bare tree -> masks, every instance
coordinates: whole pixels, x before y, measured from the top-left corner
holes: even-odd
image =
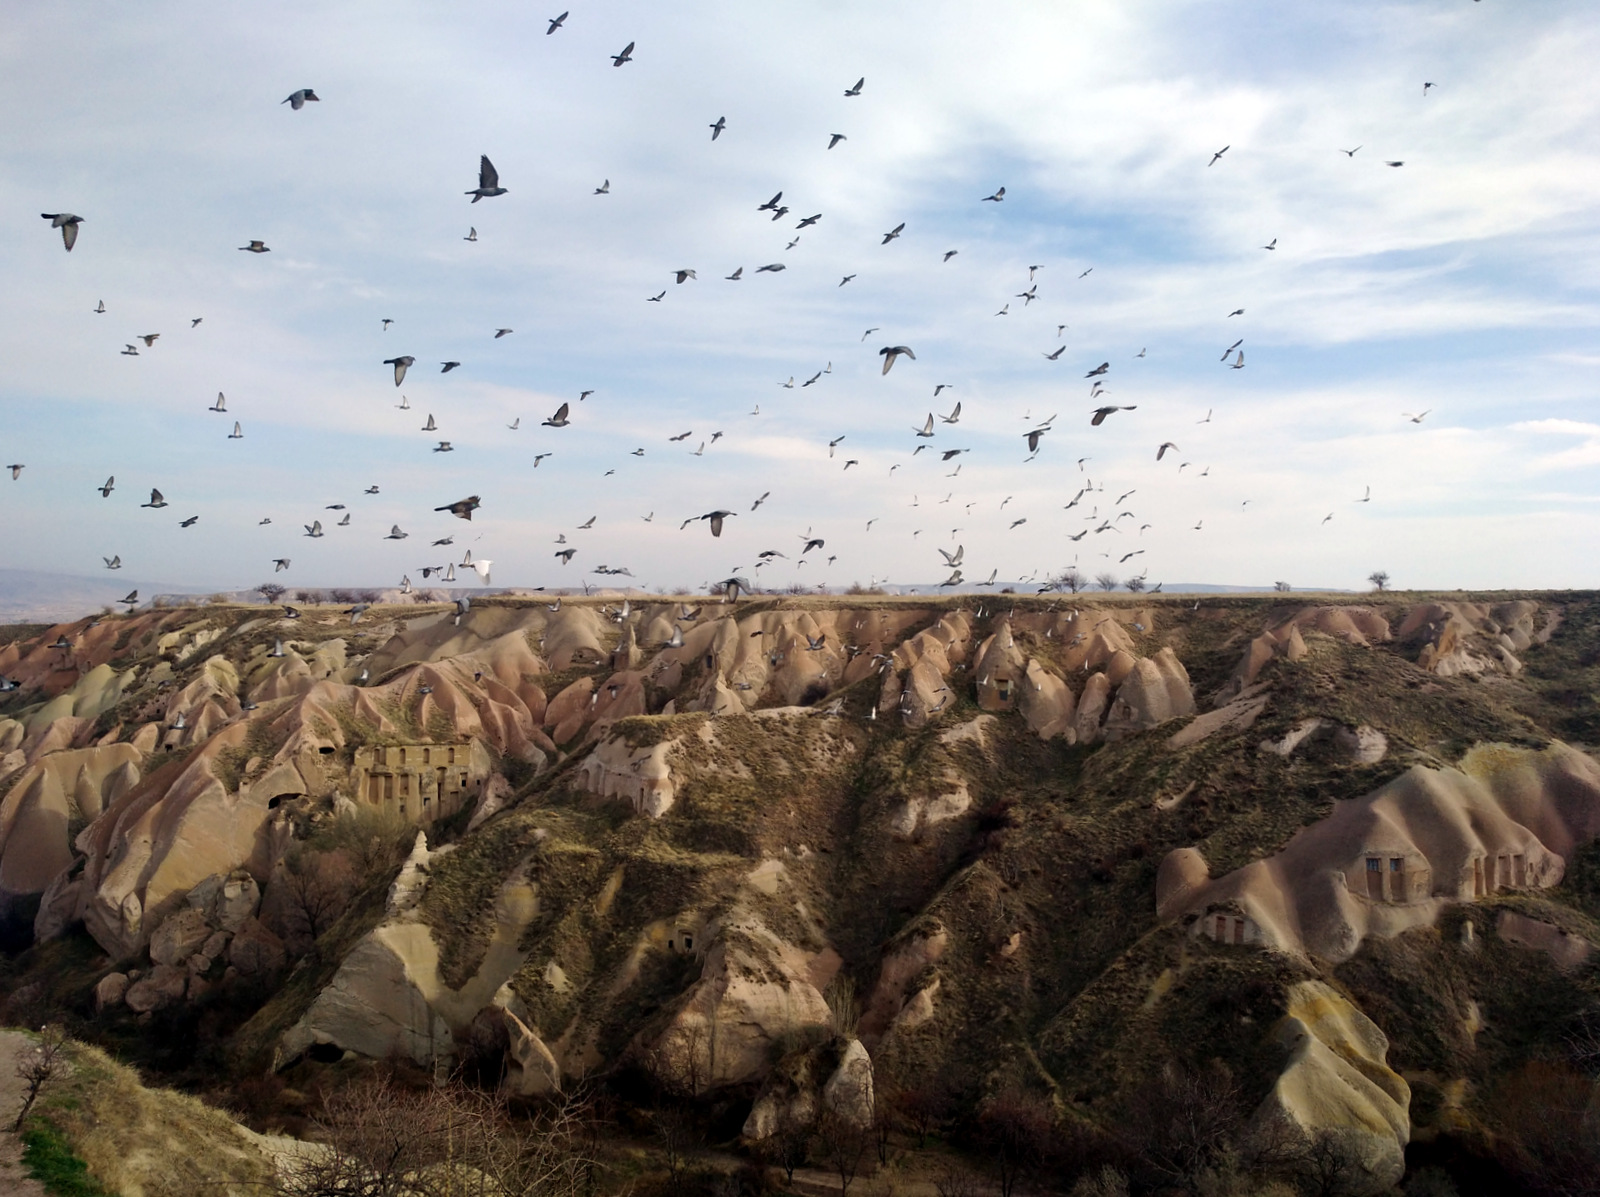
[[[1003,1091],[988,1101],[979,1112],[977,1129],[979,1141],[995,1165],[1001,1197],[1011,1197],[1022,1178],[1041,1165],[1049,1146],[1053,1128],[1053,1119],[1048,1105],[1042,1100],[1013,1087]]]
[[[352,867],[343,852],[318,852],[296,843],[284,857],[282,870],[275,879],[281,890],[287,932],[301,942],[300,947],[309,950],[344,912],[352,895]]]
[[[57,1080],[65,1075],[68,1065],[66,1056],[67,1044],[65,1033],[57,1026],[47,1025],[41,1029],[37,1043],[17,1061],[16,1076],[23,1084],[23,1102],[11,1129],[19,1133],[29,1112],[41,1094]]]
[[[1367,580],[1372,584],[1377,591],[1382,592],[1387,590],[1390,580],[1389,574],[1385,571],[1379,570],[1370,574]]]
[[[1191,1071],[1171,1062],[1160,1075],[1135,1092],[1124,1120],[1141,1166],[1158,1185],[1188,1188],[1202,1172],[1213,1170],[1233,1152],[1245,1120],[1241,1096],[1229,1072],[1219,1063],[1203,1071]]]
[[[680,1185],[684,1171],[690,1159],[703,1143],[703,1133],[697,1114],[679,1100],[669,1100],[651,1113],[650,1118],[663,1153],[671,1187],[676,1190]]]
[[[1145,577],[1140,576],[1130,577],[1124,584],[1125,589],[1131,593],[1140,593],[1144,591],[1147,585]]]
[[[1351,1197],[1370,1188],[1371,1178],[1364,1167],[1359,1154],[1345,1139],[1333,1131],[1325,1129],[1317,1132],[1304,1141],[1292,1169],[1301,1181],[1302,1190],[1312,1197]]]
[[[265,602],[269,604],[276,603],[286,591],[285,587],[273,582],[267,582],[256,587],[256,593],[260,594]]]
[[[818,1120],[812,1140],[811,1157],[838,1176],[841,1187],[841,1197],[847,1197],[849,1187],[859,1173],[871,1145],[871,1136],[868,1130],[828,1109]]]
[[[937,1197],[980,1197],[981,1189],[976,1176],[970,1171],[958,1163],[951,1162],[945,1165],[934,1179],[934,1185]]]
[[[854,980],[839,973],[827,986],[823,996],[829,1010],[831,1028],[835,1034],[848,1039],[854,1037],[860,1013]]]
[[[581,1095],[530,1116],[515,1115],[501,1097],[470,1091],[457,1084],[422,1091],[410,1090],[384,1078],[361,1082],[330,1097],[318,1126],[323,1151],[286,1157],[274,1190],[281,1197],[535,1197],[579,1197],[589,1189],[595,1161],[581,1133],[588,1120],[588,1104]]]
[[[894,1095],[897,1111],[917,1137],[919,1151],[925,1147],[928,1136],[943,1126],[950,1116],[952,1103],[948,1090],[938,1081],[900,1088]]]
[[[1116,576],[1108,572],[1102,572],[1095,577],[1095,585],[1103,591],[1109,592],[1117,588],[1119,581]]]
[[[1050,584],[1057,591],[1065,590],[1075,594],[1084,589],[1088,584],[1087,579],[1076,566],[1069,566],[1051,579]]]

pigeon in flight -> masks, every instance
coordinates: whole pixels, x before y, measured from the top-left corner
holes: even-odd
[[[97,306],[93,311],[98,314],[104,314],[107,310],[104,304],[103,300],[99,300]]]
[[[1006,188],[1002,185],[996,192],[989,196],[982,198],[982,202],[1003,202],[1005,195]]]
[[[881,244],[887,244],[894,239],[899,238],[905,226],[905,222],[902,222],[893,229],[884,235]]]
[[[614,67],[619,67],[632,60],[632,53],[635,47],[635,42],[630,41],[620,54],[611,56]]]
[[[842,141],[847,140],[847,136],[841,133],[834,133],[830,135],[830,140],[827,149],[831,150],[833,148]]]
[[[473,196],[471,203],[477,203],[480,199],[499,196],[507,193],[508,190],[500,186],[498,172],[486,155],[480,155],[479,185],[476,189],[463,193]]]
[[[290,567],[291,559],[284,558],[273,559],[274,573],[286,570]]]
[[[865,81],[863,76],[857,82],[854,86],[846,90],[843,94],[847,97],[860,96]]]
[[[1270,251],[1275,251],[1277,238],[1275,236],[1270,243],[1262,247],[1264,249]]]
[[[785,265],[781,263],[774,263],[761,266],[757,268],[756,273],[769,272],[780,272],[786,269]]]
[[[1413,415],[1410,413],[1402,413],[1402,415],[1408,418],[1413,424],[1420,424],[1428,413],[1432,410],[1427,408],[1424,412]]]
[[[692,269],[680,269],[673,272],[675,276],[676,283],[682,285],[686,280],[697,279],[696,271]]]
[[[237,248],[241,251],[250,252],[258,254],[271,252],[269,247],[265,246],[264,241],[260,240],[251,240],[248,245]]]
[[[662,302],[666,293],[664,289],[656,295],[651,297],[647,297],[647,302]]]
[[[565,11],[557,17],[550,19],[547,30],[547,36],[552,34],[562,27],[569,15],[569,11]]]
[[[796,226],[797,230],[801,230],[814,225],[820,221],[823,214],[819,213],[805,218]]]
[[[121,567],[120,554],[110,558],[103,558],[106,568],[111,570],[120,569]]]
[[[1129,405],[1125,406],[1106,406],[1095,409],[1091,422],[1092,426],[1100,426],[1108,415],[1124,410],[1136,410],[1138,405]]]
[[[935,435],[934,428],[934,415],[930,412],[927,417],[925,424],[919,427],[914,426],[913,430],[918,437],[925,438],[930,438]]]
[[[65,249],[69,252],[74,248],[82,218],[69,212],[51,213],[42,213],[41,218],[51,221],[51,228],[57,228],[61,229]]]
[[[104,498],[108,498],[114,488],[115,479],[114,475],[109,477],[102,486],[97,488]]]
[[[715,141],[726,128],[726,120],[725,116],[719,116],[718,120],[713,124],[709,126],[712,131],[711,141]]]
[[[324,534],[320,520],[314,520],[313,525],[307,525],[305,535],[312,538],[322,538]]]
[[[1048,360],[1055,361],[1059,359],[1066,348],[1064,344],[1056,349],[1053,353],[1047,353],[1043,354]]]
[[[453,451],[453,446],[451,442],[446,440],[441,440],[433,450],[436,453]]]
[[[1030,453],[1037,453],[1042,438],[1050,429],[1041,427],[1024,434]]]
[[[742,279],[743,267],[741,266],[735,270],[732,274],[725,276],[725,281],[739,281]]]
[[[1158,462],[1162,460],[1166,451],[1170,449],[1176,452],[1182,452],[1174,443],[1169,441],[1161,444],[1158,449],[1157,460]],[[1118,503],[1122,502],[1119,498]]]
[[[242,429],[239,421],[235,421],[233,431],[229,434],[228,439],[242,439]]]
[[[570,404],[564,402],[550,418],[542,422],[542,426],[547,426],[559,428],[568,426],[570,422],[569,417]]]
[[[1405,161],[1386,161],[1385,165],[1392,168],[1396,168],[1403,167]]]
[[[610,191],[610,186],[609,179],[605,179],[602,185],[594,190],[593,194],[598,195],[608,195]]]
[[[447,373],[461,365],[460,361],[446,361],[441,363],[442,367],[441,373]]]
[[[851,274],[842,277],[839,286],[841,287],[853,280],[856,276],[855,274]]]
[[[1225,362],[1232,353],[1242,345],[1242,337],[1227,348],[1219,361]]]
[[[1245,313],[1245,309],[1235,309],[1228,314],[1228,319]]]
[[[881,374],[886,376],[899,356],[903,355],[914,361],[916,360],[914,352],[908,347],[902,346],[883,347],[878,353],[884,358]]]
[[[508,328],[497,328],[494,334],[494,339],[499,339],[510,334],[515,330]]]
[[[962,406],[960,401],[958,401],[949,416],[941,416],[940,419],[944,423],[953,425],[959,421]]]
[[[1086,378],[1092,378],[1104,375],[1109,371],[1109,363],[1104,361],[1101,365],[1093,369],[1084,376]]]
[[[1231,146],[1231,142],[1230,145],[1226,145],[1220,150],[1215,152],[1211,159],[1208,163],[1208,167],[1212,165],[1224,155]]]
[[[1348,157],[1353,158],[1354,154],[1361,148],[1363,147],[1359,145],[1353,149],[1347,150],[1341,149],[1337,152],[1344,152]]]
[[[317,96],[312,88],[301,88],[292,93],[282,102],[290,105],[293,111],[300,111],[307,102],[320,102],[320,97]]]
[[[1244,368],[1244,355],[1242,349],[1239,349],[1235,360],[1230,367],[1233,369],[1240,369]]]
[[[404,532],[397,524],[392,526],[391,531],[384,539],[399,540],[407,538],[409,534]]]
[[[180,522],[180,528],[187,528],[191,527],[198,522],[199,516],[195,515],[187,518]]]
[[[407,370],[416,361],[413,356],[408,355],[386,360],[382,363],[394,366],[394,380],[397,387],[402,384]]]
[[[472,512],[482,505],[478,495],[474,495],[433,509],[438,512],[448,512],[458,518],[471,521],[472,517]]]
[[[718,509],[686,522],[695,522],[701,520],[708,521],[713,537],[720,537],[722,531],[725,518],[736,515],[736,512]]]
[[[752,512],[759,508],[770,496],[770,491],[766,492],[756,500],[751,509]]]
[[[151,493],[150,502],[139,505],[143,508],[146,507],[154,509],[165,508],[168,504],[161,492],[157,489],[152,488]]]

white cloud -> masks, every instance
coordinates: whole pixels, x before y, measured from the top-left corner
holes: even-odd
[[[557,585],[603,559],[652,582],[699,581],[816,528],[839,560],[763,570],[774,579],[933,579],[939,543],[966,542],[971,577],[1108,563],[1141,546],[1153,579],[1356,584],[1380,564],[1413,585],[1576,585],[1594,556],[1600,414],[1592,382],[1595,248],[1600,247],[1600,23],[1576,1],[1530,8],[1435,1],[1285,8],[1253,0],[991,5],[627,4],[578,13],[553,37],[524,5],[284,4],[271,19],[174,0],[96,17],[39,7],[19,16],[0,52],[0,100],[14,122],[0,156],[0,206],[15,215],[0,238],[0,412],[25,481],[1,488],[10,564],[87,571],[114,550],[148,576],[245,585],[291,543],[300,583],[387,583],[415,564],[439,502],[481,492],[484,510],[463,534],[496,560],[496,582]],[[382,486],[340,538],[290,541],[300,523],[369,482]],[[1063,504],[1091,477],[1090,511],[1133,488],[1124,529],[1067,540],[1086,524]],[[972,450],[949,463],[912,453],[911,426],[960,399],[964,415],[930,444]],[[203,520],[182,534],[128,497],[153,484]],[[1106,401],[1138,405],[1091,429],[1088,369],[1107,360]],[[600,516],[571,568],[555,565],[548,542],[591,514]],[[72,255],[34,214],[64,207],[88,218]],[[485,151],[511,193],[476,205],[465,200]],[[720,541],[677,523],[718,505],[741,510]],[[247,432],[232,444],[206,406],[221,389]],[[1023,431],[1055,412],[1039,458],[1024,463]],[[882,377],[877,348],[904,342],[918,353]],[[419,360],[399,391],[381,361],[400,352]],[[567,430],[538,422],[591,387]],[[775,224],[754,209],[780,187],[792,213]],[[324,99],[296,114],[277,101],[310,84]],[[1161,440],[1179,442],[1190,468],[1152,460]],[[1248,367],[1232,372],[1216,359],[1240,336]],[[136,333],[164,335],[135,359],[118,352]],[[404,547],[376,539],[394,521],[414,533]],[[637,60],[619,71],[606,58],[632,39]],[[90,489],[110,472],[122,487],[110,501]],[[832,364],[815,387],[779,387]],[[1038,302],[1019,299],[1037,262]],[[253,236],[272,254],[237,252]]]

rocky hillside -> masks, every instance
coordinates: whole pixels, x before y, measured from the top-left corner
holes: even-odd
[[[485,600],[466,607],[305,608],[293,618],[246,606],[156,610],[0,636],[0,914],[14,958],[5,977],[12,1014],[67,1013],[81,1032],[175,1070],[264,1074],[329,1067],[352,1054],[472,1071],[520,1095],[550,1094],[585,1076],[642,1077],[691,1101],[714,1101],[755,1146],[823,1113],[865,1122],[887,1103],[964,1115],[1026,1100],[1087,1142],[1123,1143],[1130,1113],[1191,1078],[1218,1078],[1257,1139],[1331,1146],[1371,1193],[1395,1184],[1421,1143],[1539,1168],[1535,1129],[1592,1103],[1600,1053],[1600,610],[1595,595],[1381,596],[1361,600],[1049,596],[918,599]]]

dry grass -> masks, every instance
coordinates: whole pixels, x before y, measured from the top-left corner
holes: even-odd
[[[259,1194],[274,1176],[269,1158],[257,1141],[226,1115],[185,1094],[143,1086],[137,1073],[93,1047],[77,1044],[72,1049],[73,1073],[41,1106],[41,1114],[62,1134],[95,1179],[121,1197],[192,1197],[199,1192],[241,1197]]]

